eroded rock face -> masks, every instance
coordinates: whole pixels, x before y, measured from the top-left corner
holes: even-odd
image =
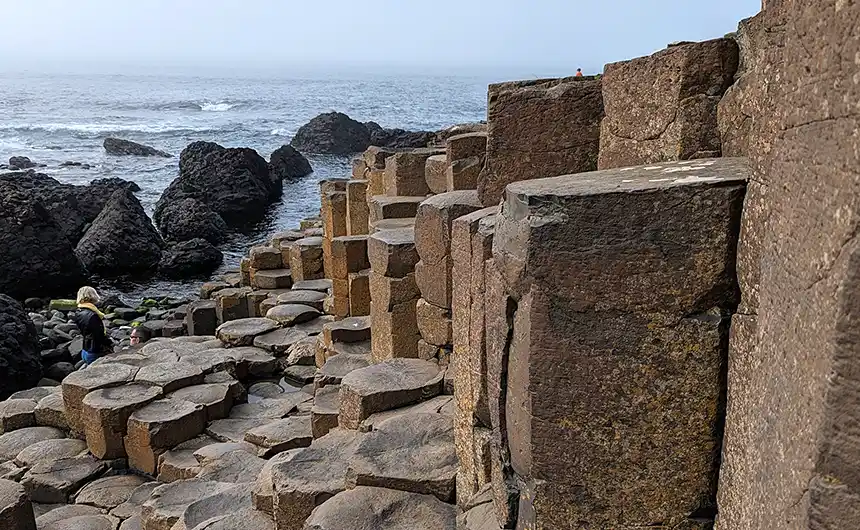
[[[284,145],[273,152],[270,158],[269,167],[271,173],[281,180],[298,178],[306,176],[313,172],[310,162],[298,151],[293,147],[289,145]]]
[[[164,251],[158,264],[158,272],[163,276],[174,279],[196,277],[204,277],[215,271],[221,264],[223,260],[223,253],[206,240],[197,238],[175,244]]]
[[[395,530],[406,528],[417,530],[454,530],[456,526],[456,508],[428,495],[421,495],[382,488],[361,486],[338,494],[316,508],[307,521],[304,530],[338,530],[342,528],[363,528],[379,530]]]
[[[168,158],[172,158],[173,155],[148,146],[127,140],[109,137],[104,140],[104,149],[108,154],[118,156],[150,156]]]
[[[370,133],[365,125],[340,112],[332,112],[319,115],[300,128],[291,142],[291,146],[300,151],[312,153],[346,155],[363,151],[371,144]]]
[[[162,209],[157,219],[159,228],[166,240],[184,241],[202,238],[213,244],[221,243],[225,238],[228,227],[221,216],[210,209],[205,203],[193,198],[187,198],[170,204]]]
[[[40,351],[36,329],[21,305],[10,297],[0,294],[0,351],[0,399],[5,399],[13,392],[35,386],[42,376],[42,367]]]
[[[0,528],[7,530],[36,530],[36,525],[32,505],[23,487],[11,481],[0,479]]]

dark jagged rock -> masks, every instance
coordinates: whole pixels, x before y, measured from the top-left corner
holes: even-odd
[[[184,278],[207,275],[213,272],[223,261],[223,254],[209,242],[199,238],[174,244],[163,253],[159,265],[159,273],[163,276],[170,278]]]
[[[0,177],[0,291],[19,299],[34,296],[48,296],[71,293],[86,281],[86,271],[74,253],[73,248],[60,226],[34,195],[5,185]]]
[[[166,240],[185,241],[201,238],[206,240],[213,244],[217,244],[224,241],[228,227],[222,217],[200,201],[192,198],[189,198],[170,204],[161,211],[159,227]]]
[[[37,165],[31,161],[28,157],[20,156],[14,156],[9,159],[8,167],[11,169],[16,170],[14,169],[22,170],[36,167]]]
[[[224,148],[216,144],[205,142],[195,142],[186,147],[180,156],[180,174],[165,191],[156,205],[154,216],[157,224],[162,228],[164,211],[172,205],[189,198],[196,199],[221,216],[226,223],[237,225],[261,217],[268,205],[280,196],[282,189],[280,179],[270,177],[268,163],[253,150],[246,148]]]
[[[435,138],[437,133],[425,131],[409,131],[397,128],[389,129],[382,127],[378,124],[372,121],[365,124],[370,133],[371,145],[392,148],[416,148],[427,147]]]
[[[0,294],[0,399],[5,399],[14,392],[35,386],[42,377],[42,367],[37,335],[35,327],[20,304],[8,296]]]
[[[310,162],[303,155],[290,145],[284,145],[272,153],[269,164],[270,172],[276,178],[282,180],[302,177],[308,175],[313,172]]]
[[[352,119],[345,114],[337,112],[330,112],[319,115],[300,128],[291,142],[292,146],[300,151],[305,152],[329,154],[346,155],[363,151],[371,145],[370,132],[364,124]]]
[[[127,189],[135,193],[141,191],[140,185],[132,181],[128,181],[115,177],[98,179],[92,181],[89,185],[90,191],[94,193],[106,193],[108,197],[115,191],[119,189]],[[106,202],[107,198],[105,198],[101,201]]]
[[[104,144],[105,151],[109,154],[120,156],[149,156],[169,158],[174,156],[170,154],[151,147],[127,140],[109,137],[105,139]]]
[[[128,190],[118,190],[111,196],[110,200],[78,244],[74,252],[91,272],[110,277],[149,271],[157,265],[161,258],[163,242],[135,196]]]

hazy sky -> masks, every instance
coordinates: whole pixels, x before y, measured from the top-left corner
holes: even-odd
[[[0,0],[5,22],[0,43],[0,65],[59,66],[85,63],[101,65],[128,63],[265,67],[298,66],[313,68],[371,68],[460,73],[473,69],[487,71],[517,71],[535,75],[567,73],[579,66],[588,72],[601,71],[604,63],[649,54],[675,40],[707,40],[734,30],[739,20],[757,13],[761,0],[440,0],[420,1],[403,0]]]

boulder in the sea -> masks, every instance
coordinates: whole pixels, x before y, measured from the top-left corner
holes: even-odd
[[[171,158],[173,155],[142,144],[123,139],[109,137],[104,140],[104,148],[107,153],[111,155],[122,156],[145,156]]]
[[[365,123],[371,135],[371,145],[375,146],[393,148],[419,148],[426,147],[434,140],[436,133],[427,131],[409,131],[398,128],[394,128],[390,129],[382,127],[373,121]]]
[[[16,298],[22,299],[34,296],[45,297],[73,292],[86,281],[86,271],[74,253],[72,246],[58,223],[33,194],[6,184],[0,178],[0,291]]]
[[[370,132],[365,124],[352,119],[345,114],[337,112],[329,112],[317,116],[299,129],[291,142],[292,146],[302,152],[343,155],[346,155],[363,151],[371,145]]]
[[[30,158],[23,156],[14,156],[9,159],[8,168],[14,170],[23,170],[33,168],[37,166],[35,163],[30,160]]]
[[[270,158],[269,167],[272,174],[280,180],[297,178],[306,176],[313,172],[310,162],[299,152],[293,147],[289,145],[284,145],[273,152]]]
[[[165,239],[176,241],[188,241],[194,239],[201,238],[213,244],[222,243],[226,237],[227,225],[221,216],[213,211],[205,204],[195,198],[187,198],[169,204],[162,210],[159,219],[159,227]]]
[[[158,264],[161,258],[163,242],[138,200],[128,189],[116,191],[76,247],[75,253],[90,271],[106,277],[114,277],[150,271]]]
[[[5,399],[14,392],[36,386],[42,375],[42,365],[36,328],[21,305],[8,296],[0,294],[0,353],[0,399]]]
[[[212,273],[223,261],[223,253],[206,240],[198,238],[174,244],[163,252],[159,265],[159,273],[163,276],[176,279],[207,275]]]
[[[267,206],[279,197],[282,191],[280,179],[270,177],[268,163],[251,148],[226,148],[207,142],[194,142],[187,147],[180,156],[180,174],[165,191],[156,205],[154,216],[157,224],[162,227],[162,215],[169,206],[189,198],[196,199],[218,214],[229,224],[240,225],[262,217]]]

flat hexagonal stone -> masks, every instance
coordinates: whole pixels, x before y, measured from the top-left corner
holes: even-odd
[[[371,365],[371,360],[369,355],[356,355],[340,354],[329,358],[316,374],[314,382],[316,390],[329,385],[339,385],[344,377],[353,371],[365,368]]]
[[[38,426],[54,427],[63,430],[68,430],[69,428],[65,412],[65,403],[61,392],[56,392],[41,399],[38,403],[34,411],[34,417]]]
[[[0,527],[4,530],[36,530],[35,518],[32,505],[26,494],[25,489],[17,483],[11,481],[0,479]]]
[[[324,341],[328,344],[339,342],[350,343],[365,341],[370,340],[371,336],[371,321],[369,316],[355,316],[332,322],[325,325],[323,331],[323,335]]]
[[[298,304],[310,306],[320,311],[322,311],[323,302],[327,295],[319,291],[311,290],[298,290],[294,289],[286,293],[279,295],[277,299],[279,304]]]
[[[256,347],[261,348],[271,353],[276,356],[282,356],[295,344],[301,340],[307,338],[309,333],[293,328],[283,328],[255,337],[253,344]]]
[[[394,417],[378,425],[376,430],[369,433],[360,441],[350,462],[346,480],[349,487],[362,485],[394,488],[415,493],[434,495],[444,502],[453,502],[458,463],[454,442],[453,422],[450,417],[435,414],[417,413]]]
[[[116,530],[120,521],[116,518],[109,515],[100,514],[102,515],[83,515],[57,521],[40,528],[40,530]]]
[[[268,318],[247,318],[230,321],[220,325],[216,331],[216,336],[223,342],[235,346],[249,346],[253,344],[255,337],[272,331],[278,328],[279,324],[273,320]]]
[[[195,478],[200,471],[201,467],[193,454],[199,449],[219,442],[205,433],[178,445],[162,454],[158,457],[158,480],[166,483]]]
[[[39,386],[36,387],[16,392],[9,396],[8,400],[19,399],[31,399],[37,401],[37,402],[48,395],[54,393],[54,387]]]
[[[315,366],[304,365],[300,365],[296,365],[288,366],[283,369],[284,378],[299,383],[302,385],[309,384],[314,382],[317,369]]]
[[[161,396],[161,388],[140,384],[129,384],[122,386],[97,390],[90,393],[83,400],[82,415],[88,448],[93,455],[101,459],[109,459],[122,458],[126,456],[123,442],[129,417],[135,410],[143,407]]]
[[[325,324],[335,321],[336,318],[332,315],[322,315],[309,321],[294,325],[292,328],[296,330],[305,332],[311,335],[317,335],[321,333]]]
[[[135,490],[149,481],[137,475],[117,475],[98,479],[84,486],[75,496],[75,503],[91,505],[109,511],[127,501]]]
[[[206,434],[221,442],[233,442],[235,443],[244,441],[244,433],[253,428],[272,421],[272,418],[257,418],[227,419],[217,420],[209,423],[205,430]]]
[[[237,364],[236,370],[238,378],[243,379],[248,376],[261,377],[271,376],[277,368],[277,359],[267,351],[256,347],[247,346],[232,348],[229,350],[231,355],[236,358]]]
[[[294,282],[292,289],[295,290],[311,290],[325,293],[332,288],[332,279],[317,279],[315,280],[303,280]]]
[[[432,496],[374,487],[361,486],[339,493],[315,509],[305,524],[305,529],[316,530],[340,530],[344,528],[344,522],[349,520],[349,528],[383,530],[455,530],[457,506],[445,503]]]
[[[70,519],[77,517],[89,515],[99,515],[102,513],[100,509],[93,506],[73,504],[62,504],[51,510],[36,518],[36,527],[40,530],[55,522]]]
[[[141,516],[137,514],[123,521],[120,525],[119,530],[143,530]]]
[[[188,386],[199,384],[203,382],[204,375],[200,366],[191,363],[178,361],[180,362],[175,362],[161,363],[144,367],[140,369],[135,378],[135,382],[145,384],[160,386],[164,393],[169,393]]]
[[[19,453],[28,447],[36,443],[47,440],[66,438],[65,433],[58,429],[51,427],[28,427],[0,435],[0,462],[11,460],[15,459]]]
[[[52,439],[38,442],[29,446],[20,452],[15,459],[16,463],[25,467],[32,467],[42,461],[50,461],[76,457],[87,451],[87,445],[85,441],[74,439]]]
[[[65,406],[66,418],[71,429],[76,432],[82,432],[84,427],[81,415],[82,399],[89,393],[99,389],[119,386],[131,382],[140,368],[120,363],[95,366],[90,366],[85,369],[74,372],[65,378],[62,383],[62,393]]]
[[[309,446],[313,439],[311,427],[311,417],[307,415],[295,416],[273,421],[250,430],[245,434],[245,441],[260,447],[260,456],[267,458],[288,450]]]
[[[274,522],[270,516],[255,509],[251,508],[245,508],[236,512],[210,519],[196,526],[193,530],[235,530],[240,528],[243,530],[274,530]]]
[[[242,404],[234,406],[230,413],[230,419],[278,419],[286,417],[289,413],[293,412],[299,404],[310,400],[312,397],[300,392],[295,392],[276,398],[263,399],[253,403]]]
[[[378,425],[387,420],[394,417],[406,414],[426,413],[439,414],[443,414],[449,417],[452,422],[454,413],[453,408],[454,405],[453,396],[445,395],[441,395],[434,398],[412,405],[373,414],[362,422],[358,430],[362,432],[368,432],[374,429]],[[449,414],[448,409],[452,409]]]
[[[228,349],[220,348],[213,348],[202,351],[184,355],[180,359],[182,362],[194,365],[200,368],[204,374],[209,374],[222,371],[231,372],[235,371],[237,363],[236,357],[232,355]]]
[[[339,395],[340,385],[328,385],[316,391],[311,412],[311,422],[313,438],[319,438],[326,435],[330,431],[338,426],[338,419],[340,400]]]
[[[254,508],[271,516],[274,514],[274,487],[272,477],[272,468],[279,463],[285,462],[291,459],[303,449],[293,449],[275,455],[267,461],[260,473],[252,491],[252,501]]]
[[[70,495],[82,486],[102,474],[107,468],[107,464],[94,458],[90,454],[61,460],[43,461],[38,463],[25,474],[21,481],[25,487],[32,501],[47,503],[68,503]]]
[[[132,491],[126,500],[110,510],[110,514],[121,519],[127,519],[139,515],[142,504],[148,500],[153,490],[162,484],[155,481],[148,481],[141,484]]]
[[[397,358],[349,372],[341,381],[339,426],[357,430],[361,422],[372,414],[405,406],[431,398],[441,393],[444,373],[435,363],[418,359],[409,359]]]
[[[211,383],[209,384],[200,384],[186,387],[172,393],[167,397],[187,401],[203,406],[206,412],[205,416],[207,422],[227,417],[233,404],[233,394],[230,385],[226,383]]]
[[[241,441],[239,442],[225,442],[210,444],[200,448],[194,451],[193,455],[198,463],[202,466],[211,464],[221,459],[226,455],[235,451],[242,451],[255,456],[257,453],[257,447],[247,442]]]
[[[201,405],[178,399],[161,399],[153,402],[135,412],[129,417],[125,445],[130,467],[151,475],[157,473],[158,456],[165,451],[202,433],[205,427],[206,412]]]
[[[182,513],[172,530],[194,530],[204,527],[214,520],[222,519],[228,515],[241,513],[252,508],[251,497],[252,485],[248,483],[231,483],[227,488],[209,495],[204,496],[189,505]],[[236,527],[236,530],[247,528],[243,523]]]
[[[150,497],[141,507],[141,515],[142,527],[148,530],[171,530],[173,526],[179,519],[188,506],[197,501],[204,498],[233,487],[233,485],[196,479],[188,479],[174,482],[155,488]]]
[[[195,341],[185,340],[187,337],[172,339],[154,339],[143,346],[139,352],[145,355],[149,356],[165,350],[174,352],[179,355],[201,351],[207,348],[201,344],[207,340],[215,339],[212,337],[204,337],[193,337]]]
[[[263,459],[242,450],[228,452],[220,458],[204,464],[197,477],[201,479],[223,482],[236,483],[248,483],[255,482],[265,463]]]
[[[26,427],[31,427],[36,425],[35,414],[35,409],[38,403],[33,399],[28,398],[16,399],[10,399],[0,402],[0,434]]]
[[[274,307],[267,312],[266,317],[284,326],[291,326],[310,321],[321,315],[321,312],[314,308],[303,304],[282,304]]]

